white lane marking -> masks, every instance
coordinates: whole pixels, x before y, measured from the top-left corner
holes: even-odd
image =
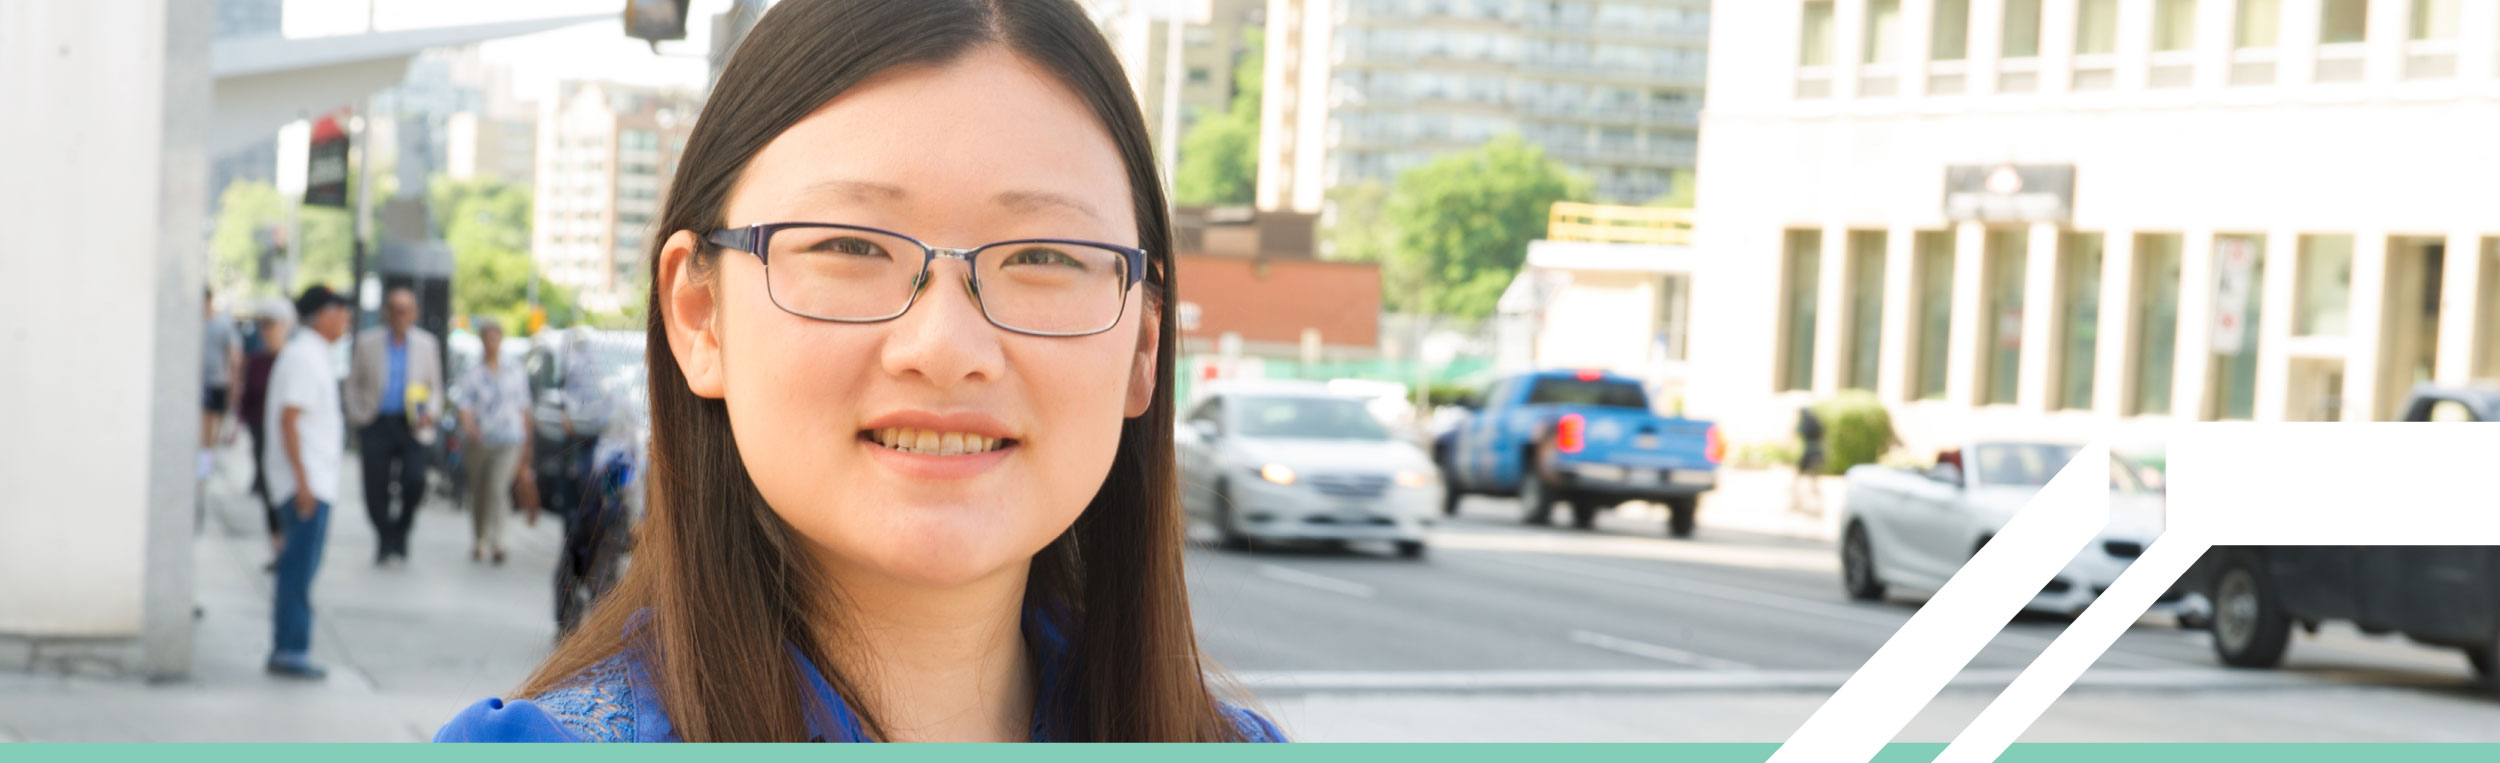
[[[2012,618],[2107,524],[2111,509],[2107,489],[2110,465],[2105,444],[2085,445],[1935,596],[1905,623],[1773,753],[1768,763],[1818,763],[1871,760],[2004,630]]]
[[[1572,630],[1568,637],[1573,643],[1639,657],[1715,670],[1732,671],[1752,670],[1753,666],[1740,662],[1707,656],[1676,648],[1608,635],[1585,630]]]
[[[1258,565],[1258,575],[1273,580],[1298,585],[1347,596],[1367,599],[1375,597],[1375,589],[1369,585],[1266,563]]]
[[[1554,560],[1529,555],[1487,553],[1482,558],[1559,574],[1606,579],[1621,583],[1738,603],[1753,607],[1843,620],[1880,628],[1889,633],[1898,629],[1911,615],[1817,600],[1738,586],[1724,585],[1604,566]],[[2111,664],[2160,669],[2202,666],[2208,663],[2112,651],[2102,658]],[[1998,634],[1992,644],[2044,650],[2052,643],[2050,639],[2006,631]]]
[[[1259,692],[1560,692],[1601,690],[1678,692],[1739,691],[1829,692],[1843,685],[1852,673],[1846,670],[1672,670],[1306,671],[1239,671],[1229,677],[1244,689]],[[2202,669],[2095,669],[2077,680],[2076,687],[2119,690],[2270,690],[2359,686],[2455,686],[2459,679],[2448,675],[2409,677],[2372,676],[2360,684],[2333,674],[2302,671],[2243,671],[2217,667]],[[2009,685],[2020,673],[2014,668],[1973,668],[1956,675],[1949,684],[1959,689],[1995,689]]]

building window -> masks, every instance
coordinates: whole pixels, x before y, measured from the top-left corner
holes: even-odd
[[[2195,27],[2197,0],[2157,0],[2152,49],[2157,52],[2186,51],[2195,47]]]
[[[2005,0],[2000,57],[2009,59],[2032,58],[2039,55],[2042,25],[2041,0]]]
[[[1899,48],[1901,36],[1901,13],[1900,0],[1869,0],[1863,45],[1863,63],[1878,64],[1891,62],[1899,58]]]
[[[2023,229],[1994,229],[1987,231],[1983,280],[1987,288],[1986,344],[1981,353],[1982,396],[1979,402],[1984,405],[2010,405],[2018,401],[2028,250],[2028,231]]]
[[[1849,235],[1847,361],[1842,387],[1851,389],[1874,390],[1878,383],[1885,287],[1887,233],[1883,231],[1851,231]]]
[[[1948,394],[1950,337],[1953,320],[1955,256],[1955,239],[1949,231],[1927,231],[1916,234],[1916,303],[1919,312],[1914,337],[1917,361],[1913,386],[1919,399],[1942,399]]]
[[[2410,39],[2419,41],[2456,39],[2461,28],[2462,0],[2412,0]]]
[[[1831,82],[1829,68],[1833,60],[1835,3],[1831,0],[1809,0],[1802,5],[1799,63],[1795,95],[1802,100],[1829,97]]]
[[[2326,45],[2364,42],[2367,36],[2368,0],[2322,0],[2322,12],[2319,42]]]
[[[2237,0],[2234,26],[2235,51],[2229,80],[2232,85],[2265,85],[2275,83],[2276,73],[2273,49],[2277,46],[2281,25],[2280,0]]]
[[[1818,293],[1822,236],[1819,230],[1788,230],[1786,237],[1784,285],[1782,291],[1784,329],[1782,339],[1784,351],[1781,358],[1780,391],[1812,390],[1819,297]]]
[[[1187,74],[1187,83],[1191,85],[1204,85],[1211,81],[1211,74],[1209,69],[1205,67],[1190,67]]]
[[[2175,367],[2183,239],[2179,234],[2145,234],[2137,236],[2135,277],[2138,311],[2135,342],[2136,396],[2132,412],[2136,415],[2167,415],[2172,409],[2172,392]]]
[[[2059,279],[2063,293],[2063,330],[2059,332],[2061,373],[2062,380],[2058,390],[2060,408],[2090,410],[2094,405],[2101,280],[2104,238],[2100,233],[2068,233],[2061,251]]]
[[[2118,0],[2079,0],[2076,33],[2076,54],[2081,55],[2099,55],[2115,53],[2116,48],[2118,12]]]
[[[2247,254],[2246,309],[2235,323],[2236,351],[2221,352],[2232,346],[2222,325],[2215,325],[2215,348],[2212,381],[2218,420],[2250,420],[2254,418],[2254,396],[2262,311],[2264,304],[2262,286],[2266,260],[2265,239],[2262,235],[2225,235],[2216,237],[2216,268],[2228,268],[2237,248]]]
[[[1931,27],[1931,44],[1930,59],[1937,61],[1958,61],[1966,58],[1968,48],[1970,0],[1935,0]]]
[[[2297,266],[2294,332],[2297,336],[2344,336],[2347,322],[2354,246],[2354,238],[2349,235],[2308,235],[2301,238]]]
[[[2455,77],[2457,68],[2456,42],[2461,28],[2462,0],[2412,0],[2408,49],[2405,66],[2405,76],[2409,79],[2432,79]]]

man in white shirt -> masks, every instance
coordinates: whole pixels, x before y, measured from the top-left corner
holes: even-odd
[[[320,680],[327,672],[308,658],[312,614],[308,592],[326,542],[327,523],[341,479],[345,432],[339,378],[331,360],[336,342],[345,335],[351,318],[346,299],[323,285],[309,287],[295,302],[301,326],[273,363],[265,407],[265,479],[284,526],[283,549],[277,562],[274,613],[275,638],[266,670],[281,677]]]

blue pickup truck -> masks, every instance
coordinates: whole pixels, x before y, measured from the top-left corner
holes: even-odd
[[[1693,528],[1700,495],[1714,487],[1724,448],[1715,426],[1708,422],[1652,414],[1645,389],[1634,379],[1595,370],[1529,372],[1501,379],[1476,398],[1461,404],[1472,411],[1459,425],[1435,438],[1434,456],[1446,482],[1444,514],[1455,514],[1461,497],[1468,493],[1519,497],[1527,523],[1550,524],[1555,504],[1568,505],[1574,527],[1589,529],[1599,511],[1628,500],[1656,501],[1669,508],[1668,534],[1688,538]]]

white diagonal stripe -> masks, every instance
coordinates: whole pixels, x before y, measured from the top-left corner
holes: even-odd
[[[1771,763],[1869,761],[1914,718],[2106,524],[2108,516],[2109,457],[2107,447],[2098,443],[2079,449],[2073,458],[2017,515],[1774,753]]]
[[[1976,763],[1995,760],[2131,626],[2211,546],[2172,535],[2157,540],[1952,741],[1935,763]]]

